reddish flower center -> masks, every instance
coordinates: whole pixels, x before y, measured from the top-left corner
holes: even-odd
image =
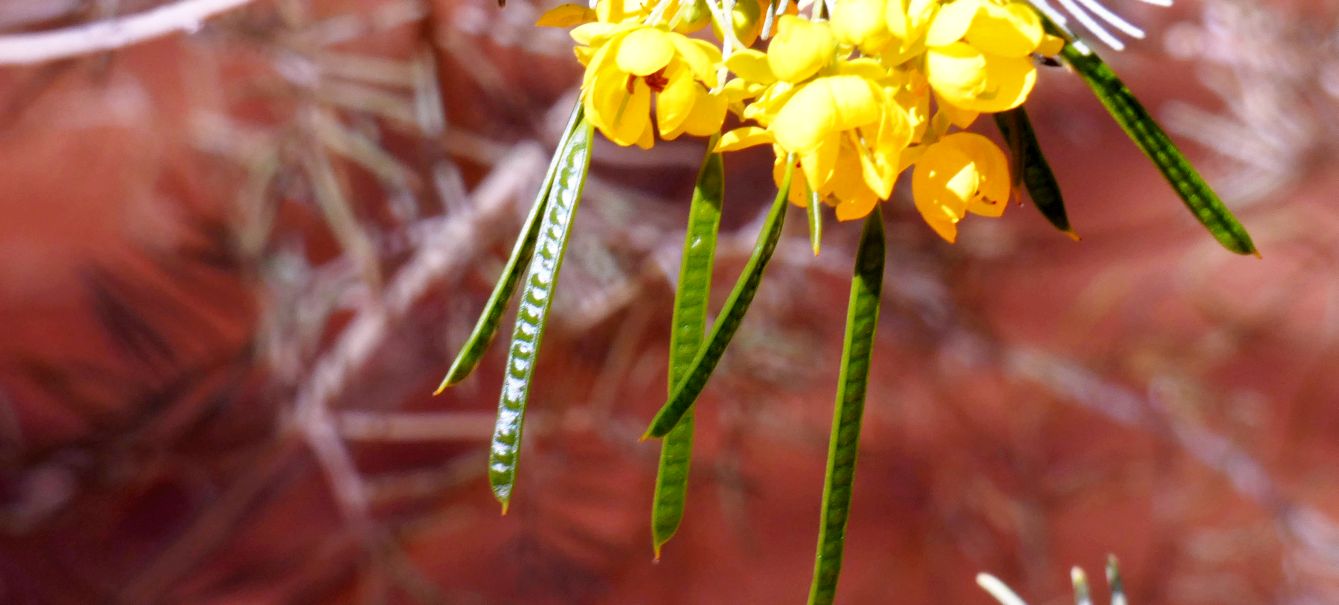
[[[668,81],[664,74],[665,68],[643,77],[643,79],[649,88],[656,93],[662,92],[667,85]],[[629,94],[633,93],[637,76],[629,75],[627,79],[626,88]]]

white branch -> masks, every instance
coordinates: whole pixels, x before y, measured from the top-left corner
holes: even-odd
[[[133,15],[109,19],[47,32],[0,35],[0,64],[33,64],[69,58],[117,49],[179,32],[194,32],[209,18],[247,4],[253,0],[182,0]]]

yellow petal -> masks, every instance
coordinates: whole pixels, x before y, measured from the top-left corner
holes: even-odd
[[[649,130],[650,120],[649,116],[651,92],[644,80],[638,78],[633,81],[633,93],[628,93],[627,76],[611,69],[597,75],[588,94],[586,109],[589,119],[610,140],[618,145],[627,146],[635,144],[644,139],[644,132]]]
[[[926,34],[926,45],[933,48],[950,45],[961,40],[968,32],[982,8],[982,0],[956,0],[943,6],[934,17]]]
[[[583,4],[562,4],[546,12],[536,20],[535,26],[542,27],[552,27],[567,28],[587,23],[594,22],[597,18],[596,12]]]
[[[766,129],[755,126],[745,126],[723,133],[714,151],[721,152],[734,151],[762,144],[773,144],[772,134]]]
[[[856,160],[855,170],[866,187],[878,198],[886,199],[891,193],[896,174],[896,164],[899,153],[886,154],[877,149],[866,149],[861,146],[857,137],[851,132],[852,145],[843,147],[843,152],[854,156]]]
[[[642,4],[641,0],[599,0],[596,6],[597,15],[601,22],[614,23],[639,20],[641,14]]]
[[[926,53],[926,75],[934,91],[945,101],[965,110],[981,112],[999,112],[1014,108],[1023,103],[1035,83],[1037,70],[1028,57],[1011,58],[985,53],[966,43],[955,43],[948,46],[932,49]]]
[[[821,191],[832,177],[835,168],[840,147],[840,135],[834,132],[827,136],[813,149],[798,153],[805,180],[811,190]]]
[[[645,122],[640,136],[638,138],[635,143],[640,149],[652,149],[654,142],[654,137],[653,130],[650,126],[649,122]]]
[[[1049,34],[1045,34],[1036,51],[1042,55],[1050,57],[1058,55],[1062,50],[1065,44],[1064,39]]]
[[[608,47],[602,47],[592,60],[585,73],[582,86],[586,117],[599,129],[606,132],[612,129],[613,117],[617,114],[627,92],[626,86],[627,76],[614,69],[596,69],[603,58],[608,55]]]
[[[965,129],[969,128],[979,115],[979,112],[963,109],[956,106],[951,103],[946,103],[941,100],[938,104],[939,109],[951,124],[961,129]]]
[[[674,56],[675,49],[668,33],[653,27],[643,27],[632,31],[622,38],[618,46],[616,62],[620,70],[638,76],[646,76],[664,68]]]
[[[632,94],[627,96],[627,102],[614,124],[619,138],[613,141],[625,146],[634,143],[645,149],[651,147],[653,133],[650,121],[650,110],[651,92],[644,80],[639,79],[634,82],[634,90]]]
[[[657,124],[663,139],[670,140],[676,137],[680,127],[690,114],[699,97],[705,96],[705,92],[686,70],[682,68],[673,73],[664,89],[657,95],[656,102]]]
[[[842,131],[872,123],[880,118],[880,96],[873,84],[861,77],[840,75],[816,79],[800,87],[777,113],[770,126],[780,146],[788,151],[801,152],[811,151],[828,137]]]
[[[864,195],[840,200],[835,209],[835,214],[839,221],[849,221],[863,218],[869,214],[874,208],[878,201],[878,199],[872,195]]]
[[[809,189],[804,179],[793,177],[787,198],[790,203],[799,207],[804,208],[808,206],[809,196]],[[785,175],[787,154],[781,149],[774,147],[775,158],[773,169],[773,176],[774,182],[779,189],[783,185]]]
[[[867,215],[879,198],[878,194],[870,188],[862,173],[862,159],[858,150],[849,145],[843,145],[838,157],[836,166],[828,185],[832,197],[837,198],[836,213],[839,220],[852,220]]]
[[[754,49],[745,49],[734,52],[724,63],[728,70],[743,79],[751,82],[763,84],[770,84],[776,80],[767,61],[767,55]]]
[[[569,34],[578,44],[590,46],[597,46],[608,41],[617,35],[630,29],[629,25],[601,22],[591,22],[576,27]]]
[[[708,136],[720,131],[723,124],[728,104],[728,101],[724,95],[716,94],[705,94],[698,97],[688,117],[683,123],[682,127],[688,134],[696,136]]]
[[[762,90],[761,86],[747,81],[741,78],[735,78],[727,81],[720,91],[724,96],[732,102],[740,102],[757,96]]]
[[[769,125],[778,113],[802,85],[798,87],[786,82],[778,81],[764,88],[762,92],[750,106],[744,117],[754,119],[764,126]]]
[[[779,79],[794,83],[798,83],[812,76],[834,59],[837,41],[826,22],[812,22],[793,15],[782,15],[777,22],[777,30],[769,44],[767,55],[768,63],[773,74]]]
[[[986,56],[978,50],[967,44],[958,42],[945,46],[931,49],[926,53],[925,64],[925,73],[931,86],[940,97],[962,108],[969,108],[986,85]]]
[[[853,75],[880,82],[891,81],[901,76],[901,73],[892,73],[876,59],[864,57],[838,62],[836,71],[837,75]]]
[[[573,47],[574,54],[578,60],[583,65],[589,65],[590,61],[596,52],[596,49],[586,46],[578,46]]]
[[[991,217],[1000,217],[1006,208],[1010,193],[1010,179],[1007,159],[1002,150],[994,143],[985,137],[974,133],[956,133],[942,139],[940,144],[954,146],[970,159],[978,178],[978,186],[966,209],[975,214]]]
[[[710,87],[715,87],[717,82],[716,69],[721,62],[721,54],[720,49],[706,41],[670,33],[669,37],[679,57],[689,68],[695,78]]]
[[[965,214],[969,201],[975,194],[979,184],[979,175],[970,157],[957,144],[945,143],[950,137],[928,147],[915,165],[912,179],[913,197],[916,207],[926,222],[948,241],[952,242],[956,236],[956,224]]]
[[[966,33],[966,41],[986,53],[1008,57],[1025,57],[1035,51],[1041,42],[1044,34],[1040,19],[1034,9],[1022,2],[1013,2],[1003,6],[986,3]]]
[[[831,27],[837,39],[842,43],[859,47],[865,54],[875,54],[890,42],[892,37],[885,24],[884,11],[886,0],[843,0],[837,3],[832,16]]]
[[[1023,103],[1036,83],[1036,67],[1029,57],[1009,58],[987,55],[987,88],[977,97],[976,102],[968,108],[976,111],[994,113],[1005,111],[1017,107]]]
[[[904,48],[910,47],[920,42],[922,37],[940,6],[939,0],[889,0],[885,13],[885,25],[893,36],[901,40]]]

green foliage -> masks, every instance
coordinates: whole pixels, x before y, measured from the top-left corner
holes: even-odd
[[[1087,84],[1112,116],[1136,144],[1154,163],[1194,215],[1227,250],[1240,254],[1258,254],[1250,236],[1131,92],[1099,56],[1079,43],[1071,41],[1065,44],[1060,56]]]
[[[540,231],[540,220],[545,211],[555,179],[560,169],[560,159],[564,158],[564,153],[555,153],[535,200],[501,275],[495,285],[474,328],[435,393],[438,394],[467,377],[475,368],[495,336],[506,307],[520,282],[522,271],[526,266],[522,261],[531,259]],[[565,149],[583,123],[582,109],[579,103],[574,110],[558,146],[559,151]]]
[[[505,366],[504,382],[499,401],[499,410],[489,453],[489,480],[494,494],[505,513],[514,489],[526,406],[532,377],[573,221],[589,168],[592,128],[577,112],[572,132],[558,152],[558,169],[549,188],[537,239],[529,266]]]
[[[1024,185],[1037,208],[1050,223],[1059,230],[1077,239],[1068,219],[1059,185],[1043,153],[1025,109],[1020,106],[1012,110],[994,114],[997,126],[1008,144],[1012,160],[1012,174],[1016,185],[1020,182]]]
[[[817,552],[809,599],[810,604],[829,604],[833,602],[842,562],[846,526],[849,516],[853,481],[874,339],[879,314],[885,254],[885,243],[881,212],[876,208],[865,221],[853,271],[839,380],[829,445]]]
[[[684,243],[674,304],[670,345],[669,384],[672,388],[689,369],[700,348],[705,334],[714,255],[721,215],[721,206],[724,194],[724,173],[722,155],[709,151],[715,147],[717,138],[712,136],[707,145],[708,150],[699,173],[689,211],[689,220]],[[653,548],[658,559],[662,545],[672,537],[680,525],[684,510],[693,439],[693,417],[691,409],[667,436],[662,444],[652,510]]]
[[[756,292],[764,270],[776,247],[784,221],[788,194],[794,170],[794,162],[788,161],[783,183],[772,204],[753,252],[727,300],[716,322],[713,326],[705,346],[699,350],[685,376],[676,383],[672,394],[653,419],[643,438],[663,437],[676,425],[697,399],[740,324]]]

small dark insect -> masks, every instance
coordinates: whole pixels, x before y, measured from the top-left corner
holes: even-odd
[[[1041,59],[1041,64],[1050,67],[1058,67],[1062,64],[1056,59],[1052,57],[1046,57],[1042,56]],[[500,5],[504,0],[499,0]]]

